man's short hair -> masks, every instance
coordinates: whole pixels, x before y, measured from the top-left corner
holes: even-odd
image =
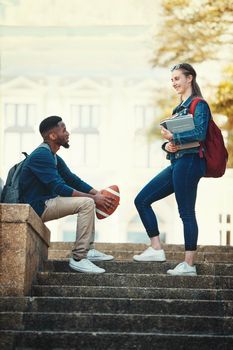
[[[50,130],[58,125],[58,123],[62,121],[62,118],[58,116],[49,116],[40,123],[39,130],[42,136],[45,132],[46,132]]]

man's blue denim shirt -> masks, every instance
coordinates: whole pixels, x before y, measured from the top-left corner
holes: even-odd
[[[173,133],[173,142],[177,145],[185,144],[196,141],[205,141],[209,121],[211,117],[211,113],[208,104],[203,99],[197,103],[194,113],[194,121],[195,129],[191,130],[180,133]],[[180,104],[174,109],[172,114],[184,115],[189,114],[190,105],[193,98],[190,96],[186,101]],[[193,148],[180,150],[174,153],[169,153],[168,151],[167,158],[169,159],[180,158],[183,154],[194,153],[199,153],[199,147],[195,147],[197,148]],[[166,143],[163,145],[163,149],[165,149],[164,147]]]

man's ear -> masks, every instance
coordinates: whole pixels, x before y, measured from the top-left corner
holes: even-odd
[[[56,133],[52,132],[51,133],[50,132],[48,136],[51,141],[55,141],[57,136]]]

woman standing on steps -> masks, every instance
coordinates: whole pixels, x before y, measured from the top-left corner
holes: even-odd
[[[180,149],[179,145],[205,140],[209,120],[211,116],[208,105],[204,100],[200,100],[196,106],[193,119],[195,128],[191,130],[178,133],[172,133],[168,130],[162,127],[161,132],[162,136],[167,140],[162,147],[167,153],[167,157],[170,161],[170,165],[153,178],[140,192],[135,199],[135,204],[143,224],[151,241],[151,246],[139,255],[136,255],[132,258],[137,261],[165,261],[166,259],[164,251],[161,247],[159,236],[159,230],[157,220],[151,204],[174,193],[179,211],[183,224],[185,247],[185,260],[172,269],[166,272],[171,275],[196,275],[196,267],[193,265],[194,261],[194,255],[197,248],[198,228],[195,213],[195,206],[198,183],[205,173],[206,166],[204,158],[200,158],[199,153],[200,145],[190,148]],[[180,103],[173,111],[172,115],[185,115],[189,113],[189,109],[193,98],[202,96],[200,89],[196,81],[196,73],[194,69],[190,64],[183,63],[174,66],[171,70],[171,79],[172,85],[176,92],[180,97]]]

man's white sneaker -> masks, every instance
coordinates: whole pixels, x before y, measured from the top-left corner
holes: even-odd
[[[97,266],[87,259],[86,258],[82,259],[79,261],[77,261],[72,258],[69,259],[69,267],[77,271],[87,273],[104,273],[105,271],[106,270]]]
[[[156,261],[161,262],[166,261],[165,253],[164,250],[156,250],[151,247],[150,247],[145,250],[145,251],[138,255],[134,255],[133,258],[136,261]]]
[[[99,251],[95,249],[90,249],[87,254],[87,259],[88,259],[92,261],[109,261],[114,259],[115,258],[111,255],[108,255]]]
[[[179,264],[173,269],[169,269],[167,272],[167,274],[175,276],[196,276],[197,274],[196,270],[196,266],[190,266],[187,262],[183,262]]]

